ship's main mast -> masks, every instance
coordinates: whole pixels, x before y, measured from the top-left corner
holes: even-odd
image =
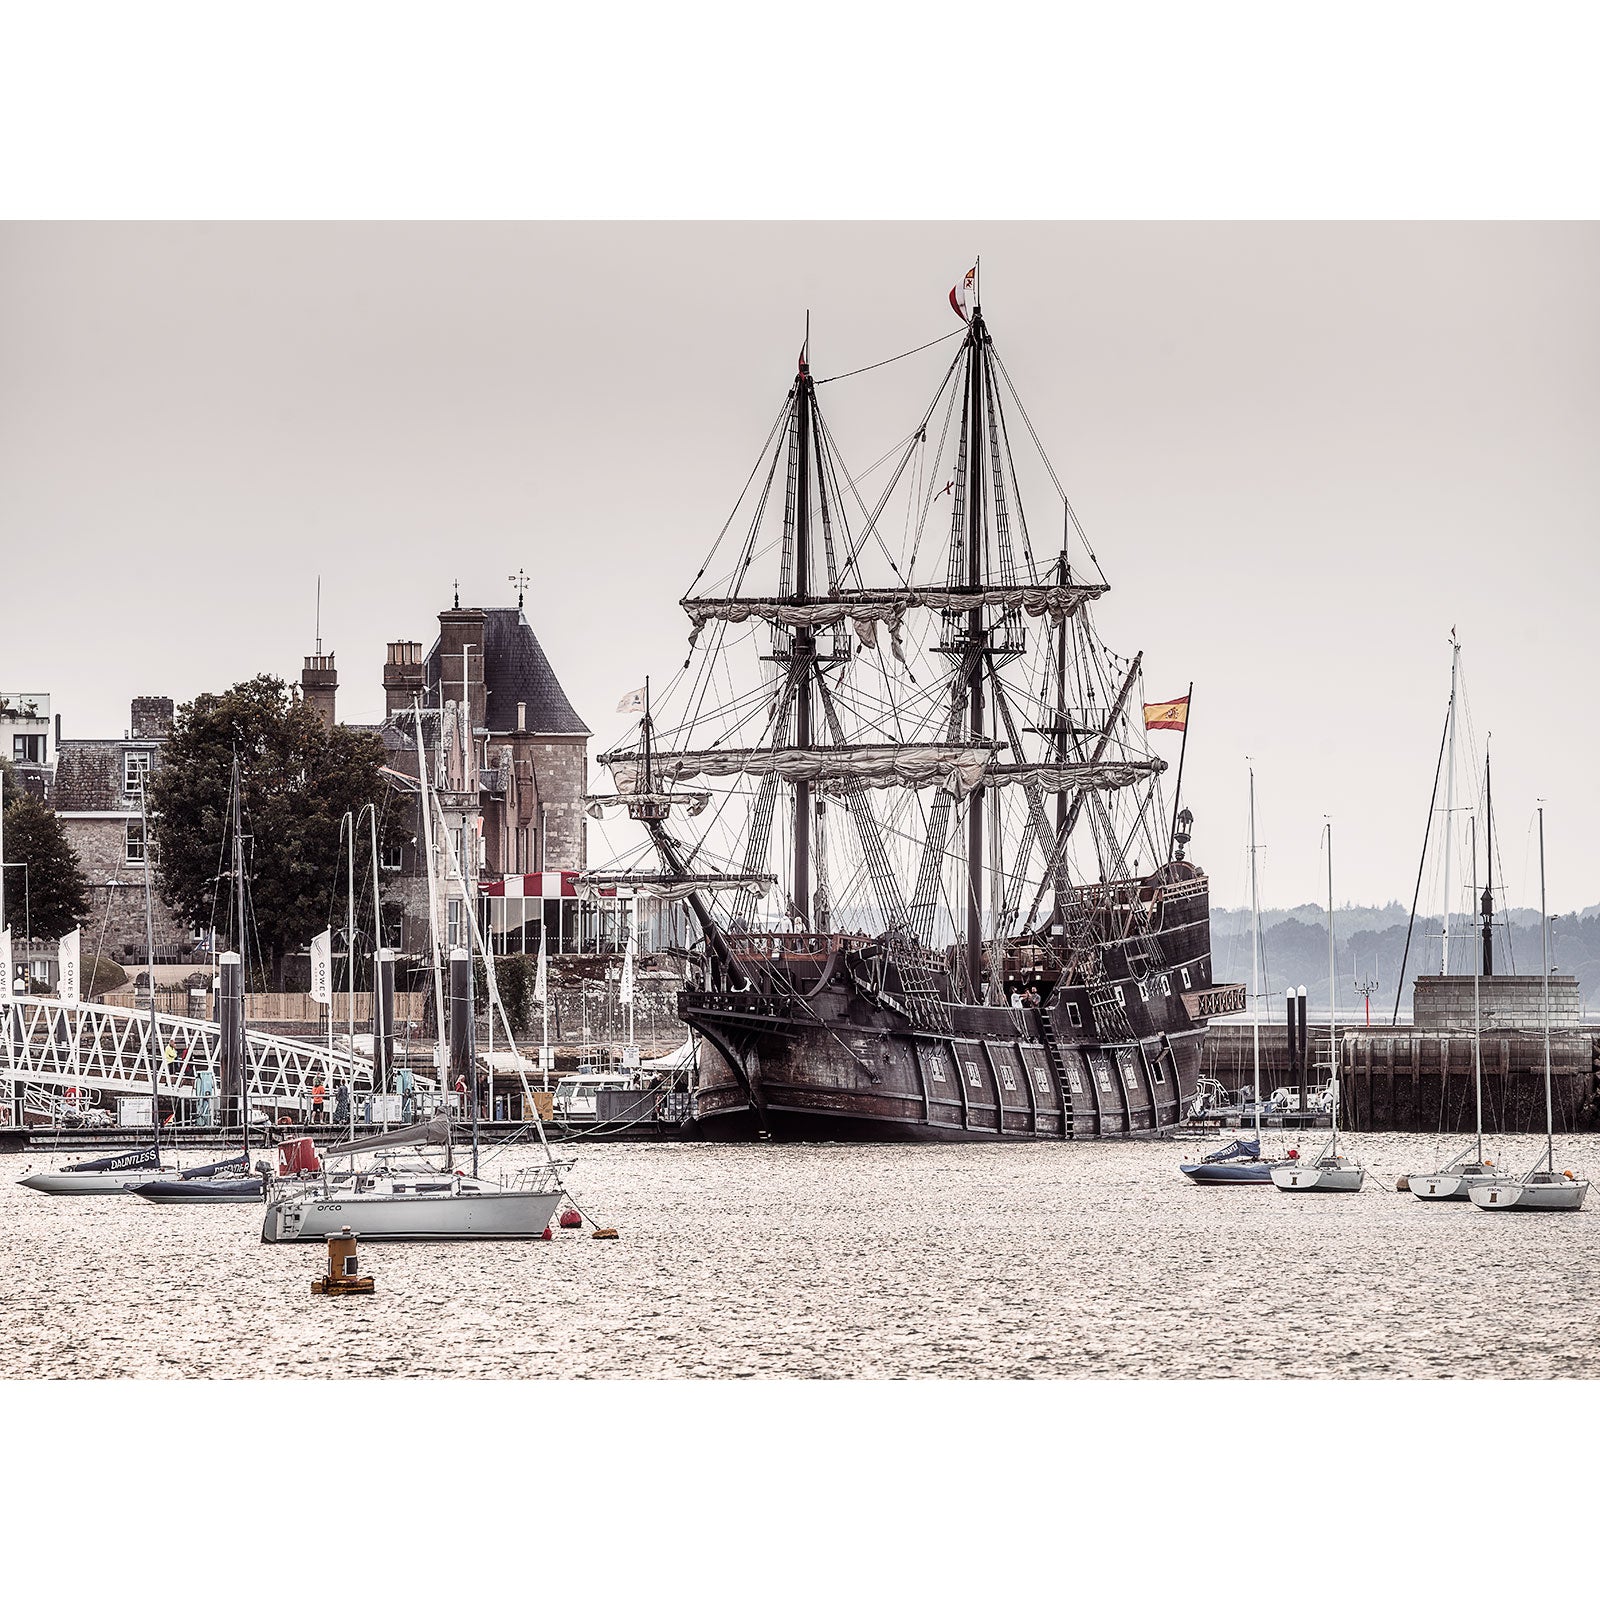
[[[984,543],[982,452],[982,353],[985,336],[980,307],[975,303],[968,335],[967,388],[965,403],[967,471],[967,584],[975,590],[982,588]],[[984,791],[980,785],[968,798],[966,957],[968,995],[975,1004],[981,999],[984,887]],[[987,608],[978,605],[969,612],[966,672],[968,725],[974,740],[984,737],[983,677],[988,650]]]
[[[792,596],[802,606],[810,600],[810,501],[809,484],[815,399],[813,380],[808,367],[808,337],[799,362],[796,386],[797,477],[791,487],[795,558]],[[811,897],[811,783],[803,777],[794,784],[793,843],[793,901],[796,915],[808,930],[814,921]],[[808,750],[812,742],[812,669],[815,652],[814,629],[808,624],[795,628],[792,638],[792,657],[789,667],[795,691],[795,747]]]

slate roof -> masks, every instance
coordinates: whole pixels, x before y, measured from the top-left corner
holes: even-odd
[[[159,751],[152,748],[153,741],[95,740],[63,740],[59,747],[52,802],[59,813],[137,809],[137,798],[125,795],[123,788],[123,752],[129,749],[152,749],[152,767],[160,765]]]
[[[591,730],[581,721],[563,690],[546,655],[522,612],[510,607],[485,609],[484,649],[487,698],[486,725],[491,733],[513,733],[516,729],[516,706],[519,701],[526,703],[526,728],[529,733],[590,735]],[[425,674],[428,693],[436,692],[439,682],[439,645],[437,639],[426,657]]]

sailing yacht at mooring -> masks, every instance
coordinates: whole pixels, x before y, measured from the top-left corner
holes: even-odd
[[[602,756],[617,793],[588,797],[592,816],[618,806],[645,827],[660,868],[587,872],[586,887],[634,885],[687,902],[697,938],[678,1013],[702,1039],[694,1124],[708,1138],[976,1140],[1129,1136],[1175,1125],[1196,1090],[1206,1017],[1244,1009],[1243,986],[1212,984],[1207,876],[1185,857],[1193,818],[1167,810],[1147,727],[1187,728],[1188,698],[1145,707],[1140,656],[1120,658],[1097,637],[1091,609],[1108,587],[995,347],[977,302],[975,272],[950,296],[965,335],[920,423],[880,464],[894,470],[870,510],[820,410],[807,344],[748,490],[759,485],[745,538],[725,574],[703,585],[715,548],[682,603],[692,625],[689,660],[653,710],[646,686],[638,732]],[[1063,534],[1059,551],[1034,551],[1003,392],[1038,450],[1033,488],[1053,486]],[[752,571],[769,549],[780,551],[775,586]]]

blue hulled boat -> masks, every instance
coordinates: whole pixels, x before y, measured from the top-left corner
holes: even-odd
[[[1259,1141],[1240,1139],[1205,1157],[1200,1163],[1181,1164],[1180,1171],[1198,1184],[1207,1185],[1270,1184],[1270,1162],[1261,1159]]]

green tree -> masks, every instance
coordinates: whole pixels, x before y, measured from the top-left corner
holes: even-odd
[[[78,860],[55,813],[35,798],[17,793],[14,799],[10,773],[5,781],[7,799],[4,822],[5,861],[17,864],[6,868],[7,918],[16,934],[27,928],[35,939],[57,939],[71,932],[87,915],[89,901],[87,885]]]
[[[339,869],[341,818],[371,802],[378,807],[381,843],[399,842],[405,835],[380,769],[384,760],[382,740],[372,733],[341,726],[327,729],[319,716],[277,677],[263,675],[218,694],[203,694],[179,709],[151,790],[161,886],[166,899],[197,926],[232,927],[227,839],[232,761],[237,750],[241,768],[244,843],[252,954],[258,949],[270,965],[272,986],[282,988],[284,958],[328,925],[333,890],[345,881]],[[358,837],[358,880],[363,860]]]

